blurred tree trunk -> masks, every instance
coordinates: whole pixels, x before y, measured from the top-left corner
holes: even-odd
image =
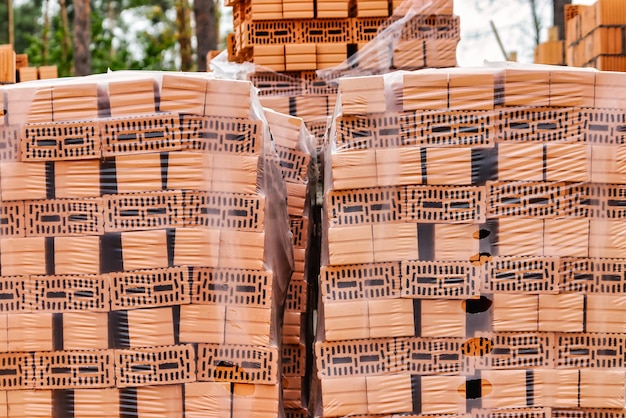
[[[14,17],[13,4],[13,0],[8,0],[7,3],[7,11],[8,17],[7,15],[8,33],[8,43],[14,47],[15,49],[14,28]]]
[[[219,29],[217,7],[215,0],[194,0],[194,11],[196,27],[197,49],[197,55],[198,71],[207,71],[207,55],[209,51],[217,49],[218,41],[218,33]]]
[[[62,28],[61,58],[63,63],[67,63],[69,56],[69,51],[71,47],[70,29],[67,6],[66,0],[59,0]]]
[[[536,0],[529,0],[531,8],[532,18],[533,27],[535,36],[535,45],[539,45],[540,44],[540,40],[541,24],[538,14],[537,5]]]
[[[43,19],[43,23],[42,46],[42,65],[48,65],[49,45],[50,20],[49,17],[49,0],[44,0]]]
[[[564,11],[565,5],[573,3],[571,0],[553,0],[553,15],[554,17],[553,22],[553,26],[558,27],[559,33],[559,40],[565,39],[565,23],[566,25]]]
[[[192,60],[191,35],[190,14],[188,0],[176,0],[175,4],[176,10],[176,17],[178,32],[178,41],[180,50],[181,66],[181,71],[190,71],[193,63]]]
[[[75,76],[81,76],[91,74],[91,55],[90,51],[91,37],[90,0],[75,0],[74,3],[74,64]]]

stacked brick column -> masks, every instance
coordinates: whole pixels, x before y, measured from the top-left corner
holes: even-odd
[[[288,418],[306,416],[309,396],[310,367],[308,365],[311,360],[310,350],[313,335],[311,311],[308,307],[312,284],[318,277],[310,277],[309,272],[318,268],[312,243],[314,230],[314,215],[311,210],[311,194],[315,192],[316,172],[314,139],[306,128],[302,119],[265,109],[265,114],[280,161],[280,165],[287,188],[287,202],[290,224],[291,238],[294,254],[294,268],[288,288],[283,323],[282,344],[283,400]]]
[[[569,71],[555,66],[530,68],[425,70],[410,73],[339,80],[340,107],[330,129],[330,142],[324,153],[325,183],[323,264],[320,281],[320,324],[315,351],[320,390],[319,416],[453,415],[482,417],[623,416],[626,365],[621,350],[626,321],[623,269],[626,245],[622,235],[622,202],[625,176],[621,128],[625,121],[620,74]]]
[[[280,408],[280,321],[290,265],[286,193],[265,122],[258,115],[262,112],[250,83],[181,75],[126,73],[2,89],[8,111],[2,129],[0,265],[2,299],[0,321],[0,416],[21,417],[59,416],[92,417],[174,417],[243,416],[276,417]]]
[[[11,45],[0,45],[0,84],[16,83],[16,55]]]

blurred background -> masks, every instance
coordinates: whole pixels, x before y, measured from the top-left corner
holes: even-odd
[[[0,4],[0,21],[0,44],[13,43],[17,54],[28,54],[30,65],[36,66],[54,64],[58,66],[59,76],[78,75],[104,72],[108,69],[143,69],[205,71],[207,51],[224,49],[226,36],[232,29],[232,9],[223,5],[223,0],[65,0],[3,0]],[[454,10],[461,18],[461,40],[457,52],[458,66],[477,66],[487,61],[502,61],[506,56],[524,63],[533,63],[533,48],[548,39],[548,28],[553,25],[553,10],[562,10],[565,4],[591,4],[593,0],[454,0]],[[497,43],[496,31],[500,37],[502,46]],[[14,23],[11,31],[9,23],[12,19]],[[90,48],[80,48],[88,44]]]

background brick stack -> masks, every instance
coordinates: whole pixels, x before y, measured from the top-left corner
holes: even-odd
[[[548,40],[537,45],[534,50],[534,57],[533,62],[536,64],[561,65],[566,65],[565,52],[565,41],[559,39],[558,28],[553,26],[548,29]]]
[[[567,65],[579,67],[591,67],[607,71],[626,71],[626,46],[624,42],[624,32],[626,28],[626,9],[622,0],[599,0],[591,5],[567,5],[565,9],[566,25],[565,40]]]
[[[49,79],[58,77],[58,71],[57,66],[49,66],[29,67],[27,54],[16,54],[11,45],[0,45],[0,84],[10,84],[18,82],[30,81],[40,79]]]
[[[291,262],[285,189],[265,123],[256,116],[261,110],[250,83],[167,74],[124,73],[39,84],[20,84],[0,91],[6,97],[8,116],[2,122],[17,134],[4,136],[0,169],[2,223],[0,249],[2,303],[0,307],[0,416],[21,417],[142,417],[277,416],[280,407],[280,321]]]
[[[450,67],[456,65],[456,46],[460,38],[459,18],[453,15],[452,0],[407,0],[403,2],[394,0],[346,0],[342,1],[278,0],[270,2],[263,0],[232,0],[226,4],[233,7],[233,22],[234,32],[229,39],[229,61],[252,62],[259,67],[248,77],[260,90],[264,107],[303,118],[311,132],[321,141],[327,124],[327,119],[335,105],[336,87],[317,77],[316,70],[335,68],[352,56],[348,69],[371,73],[385,73],[395,69],[413,69],[427,67]],[[378,34],[387,27],[388,37],[379,38]],[[390,40],[392,31],[398,37],[394,41]],[[338,78],[339,73],[329,78]]]
[[[625,365],[622,350],[626,329],[626,297],[623,270],[626,262],[622,204],[626,179],[623,126],[625,114],[620,83],[626,81],[622,74],[539,67],[431,70],[339,80],[339,109],[330,130],[330,142],[324,153],[325,183],[323,264],[320,281],[320,324],[315,351],[320,400],[319,416],[387,416],[391,414],[440,415],[483,417],[595,417],[624,416]]]
[[[16,55],[11,45],[0,45],[0,84],[7,84],[16,82]]]
[[[280,161],[280,165],[287,185],[287,204],[290,222],[291,240],[294,251],[294,269],[288,289],[284,317],[282,339],[283,400],[287,417],[305,417],[307,413],[312,356],[313,328],[312,308],[316,305],[308,301],[314,297],[312,287],[317,278],[316,274],[309,278],[309,271],[317,272],[319,268],[318,249],[314,244],[314,229],[315,215],[311,209],[311,203],[316,189],[317,171],[314,139],[306,128],[302,119],[279,113],[266,108],[265,113]]]

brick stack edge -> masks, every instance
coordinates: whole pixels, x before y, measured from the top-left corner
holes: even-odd
[[[321,79],[315,70],[332,71],[351,57],[350,70],[379,74],[401,69],[409,70],[430,67],[452,67],[456,65],[456,46],[460,39],[460,19],[453,14],[452,0],[344,0],[340,1],[232,0],[226,4],[233,7],[233,31],[229,39],[229,60],[237,62],[253,62],[257,69],[247,77],[258,88],[263,105],[283,113],[301,117],[317,139],[319,148],[326,130],[327,120],[335,106],[337,90],[327,77]],[[390,36],[382,38],[377,37],[384,30],[395,33],[396,41],[390,42]],[[343,75],[342,69],[330,76],[331,80]],[[388,50],[388,54],[380,54],[381,50]]]
[[[131,72],[1,87],[0,98],[7,115],[0,119],[0,417],[255,417],[277,417],[281,410],[281,317],[293,262],[287,211],[287,193],[267,124],[251,83],[180,74]]]
[[[319,387],[317,417],[384,417],[395,416],[544,418],[553,417],[624,417],[626,313],[624,201],[626,194],[626,151],[624,147],[626,74],[545,66],[503,66],[474,69],[442,69],[340,79],[338,107],[322,158],[325,173],[319,323],[315,353]]]
[[[311,209],[311,203],[317,189],[317,166],[314,137],[308,132],[302,119],[265,109],[265,116],[268,122],[273,141],[279,156],[280,164],[287,187],[287,203],[294,256],[294,268],[288,288],[283,322],[282,343],[283,402],[287,418],[307,417],[310,386],[310,373],[312,360],[313,326],[313,308],[316,306],[308,301],[315,296],[312,290],[317,278],[319,252],[314,244],[314,232],[315,214]]]

